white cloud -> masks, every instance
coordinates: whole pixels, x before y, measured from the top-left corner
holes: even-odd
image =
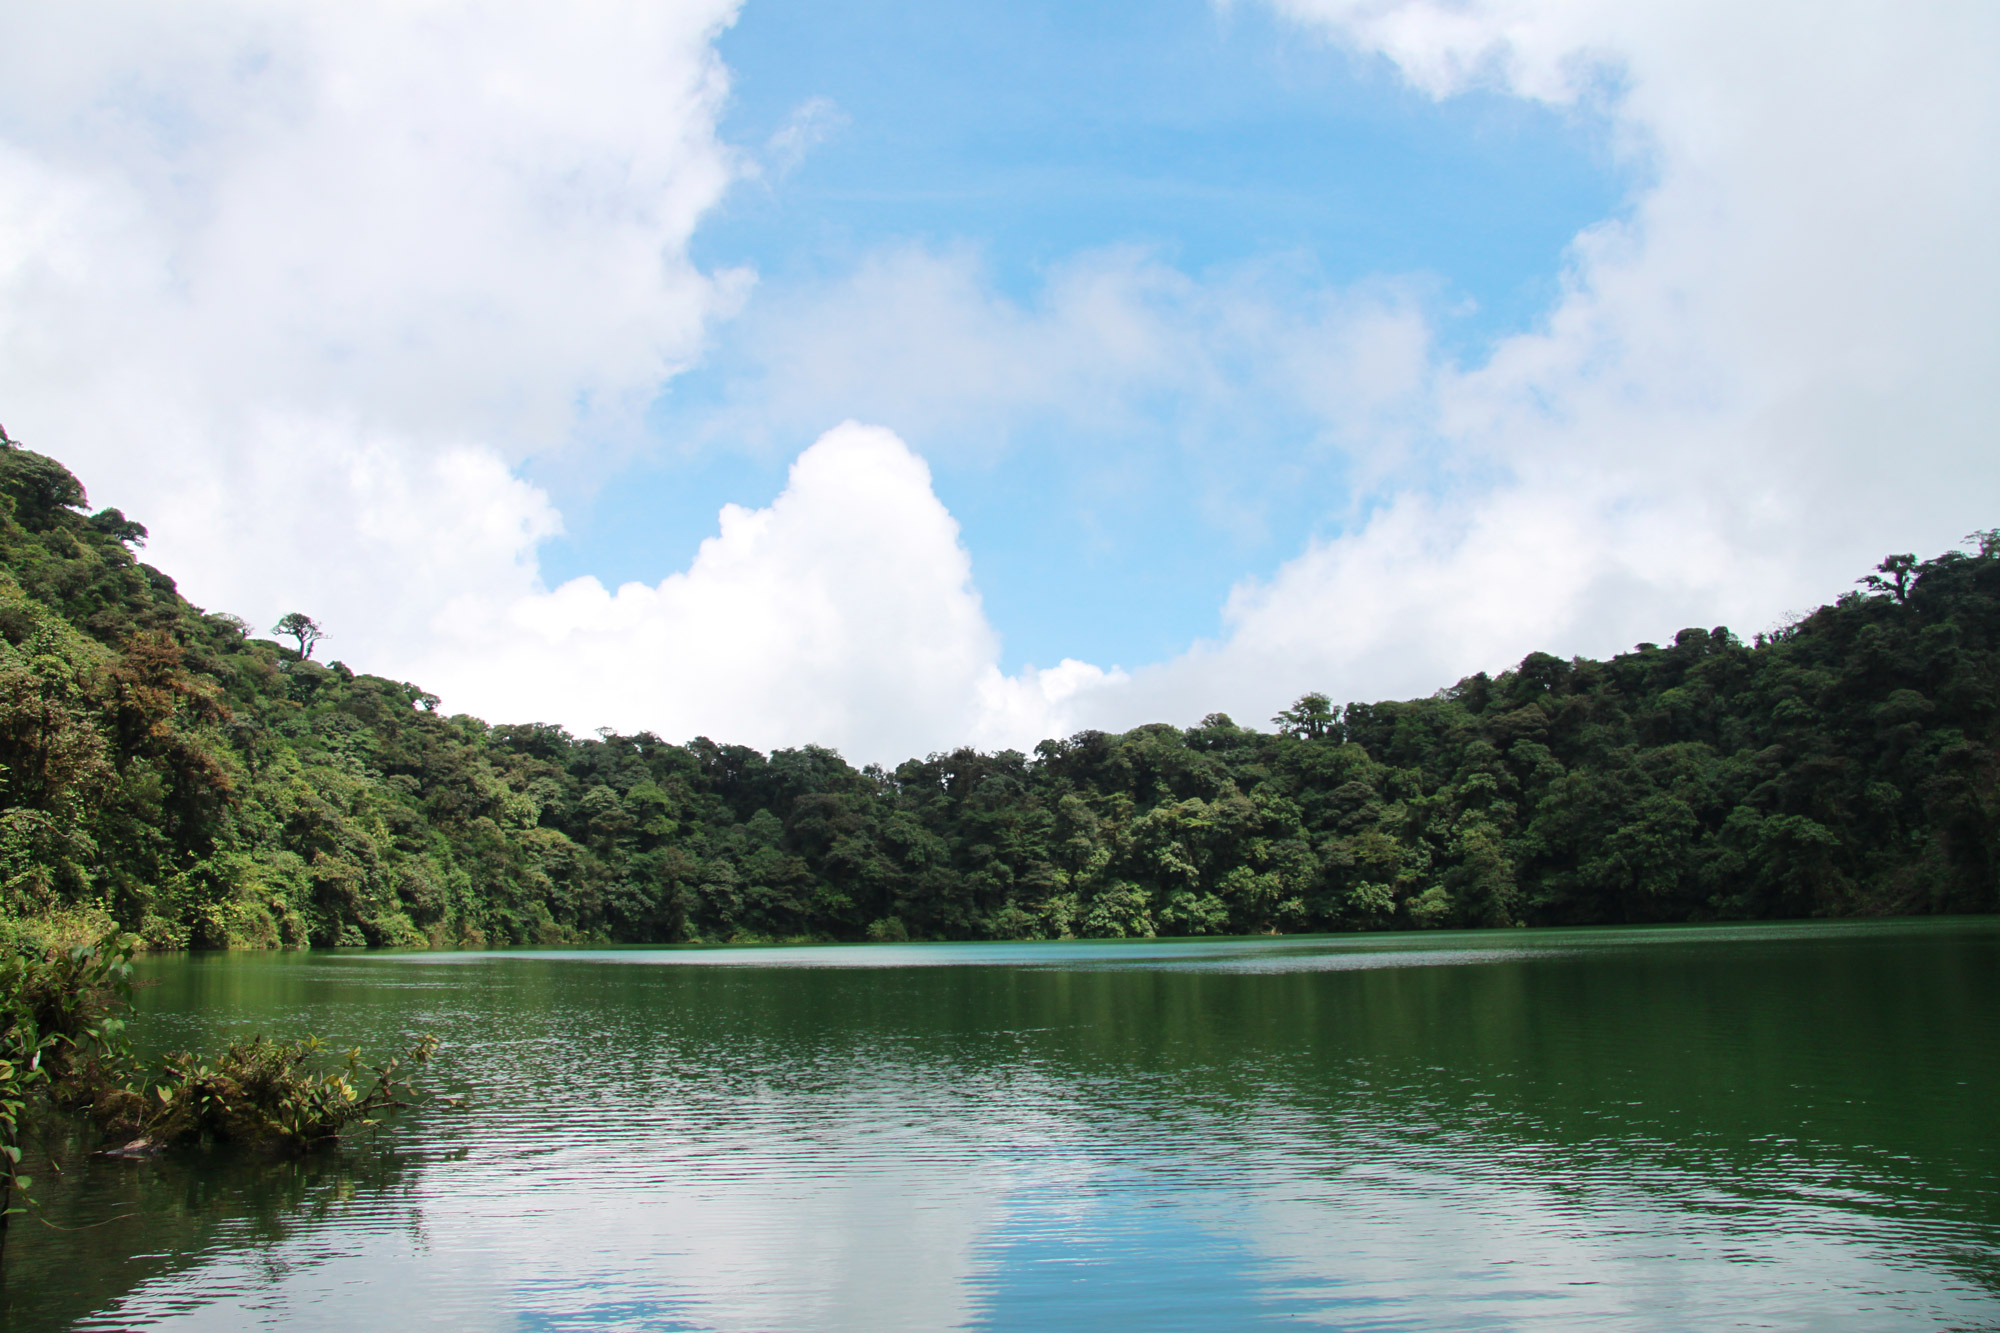
[[[932,450],[995,454],[1015,429],[1044,420],[1099,443],[1107,475],[1173,451],[1215,523],[1256,525],[1256,491],[1331,476],[1327,538],[1229,597],[1220,638],[1129,676],[1079,662],[1003,677],[960,538],[921,461],[890,434],[843,426],[800,457],[786,491],[766,510],[731,509],[692,567],[655,585],[541,587],[535,548],[562,520],[516,470],[525,458],[632,438],[641,410],[749,290],[745,274],[702,274],[687,259],[688,236],[733,178],[751,171],[714,133],[727,80],[711,45],[734,5],[367,3],[292,11],[219,0],[186,8],[96,3],[43,8],[13,19],[0,58],[0,402],[12,432],[71,461],[97,492],[154,527],[151,555],[199,601],[265,619],[297,607],[331,624],[335,655],[439,688],[453,708],[769,745],[826,742],[867,760],[1227,709],[1253,722],[1308,688],[1359,699],[1420,693],[1534,650],[1604,653],[1694,622],[1752,629],[1833,594],[1887,550],[1933,551],[1999,518],[1999,256],[1985,234],[2000,204],[2000,104],[1988,87],[2000,12],[1976,5],[1869,8],[1501,0],[1454,4],[1276,0],[1303,25],[1393,64],[1436,97],[1485,86],[1607,117],[1646,180],[1625,214],[1578,236],[1550,319],[1466,369],[1433,347],[1420,286],[1390,280],[1340,292],[1292,259],[1191,276],[1142,251],[1095,252],[1056,266],[1034,301],[1005,299],[969,250],[887,249],[842,280],[753,302],[740,320],[725,406],[705,426],[734,445],[789,447],[844,416],[884,422]],[[834,123],[811,102],[768,148],[774,171]]]
[[[1935,551],[2000,518],[2000,451],[1991,447],[2000,360],[2000,258],[1982,234],[2000,199],[2000,133],[1981,55],[1998,49],[1992,20],[1964,7],[1885,14],[1716,5],[1300,5],[1291,11],[1364,50],[1387,53],[1416,84],[1445,97],[1476,84],[1561,104],[1588,102],[1645,170],[1627,216],[1588,229],[1572,244],[1562,295],[1542,328],[1502,341],[1484,364],[1457,367],[1432,346],[1419,294],[1390,286],[1340,293],[1321,283],[1272,281],[1252,270],[1193,277],[1132,251],[1081,256],[1055,272],[1034,304],[1006,301],[968,254],[885,251],[844,280],[748,311],[758,356],[721,428],[737,434],[780,433],[832,404],[898,424],[940,447],[992,451],[1025,421],[1052,416],[1120,462],[1178,444],[1213,478],[1293,476],[1310,455],[1344,454],[1344,483],[1326,501],[1333,530],[1269,577],[1236,587],[1218,640],[1036,714],[1056,726],[1192,719],[1216,708],[1258,721],[1307,688],[1359,699],[1420,694],[1538,649],[1603,654],[1695,624],[1756,629],[1836,594],[1888,550]],[[1166,439],[1154,427],[1162,398],[1174,403]]]
[[[1403,284],[1339,292],[1305,274],[1182,273],[1141,252],[1084,254],[1055,270],[1034,303],[1008,301],[966,252],[883,251],[846,279],[751,308],[755,355],[719,428],[741,436],[781,434],[830,405],[896,424],[936,448],[994,453],[1026,423],[1055,417],[1114,466],[1153,466],[1161,449],[1182,451],[1219,510],[1256,508],[1231,475],[1285,487],[1315,476],[1331,535],[1229,596],[1217,640],[1035,712],[1053,727],[1193,719],[1214,708],[1259,721],[1308,688],[1360,699],[1418,695],[1538,649],[1603,655],[1690,625],[1730,624],[1747,633],[1837,594],[1888,551],[1935,552],[2000,519],[2000,376],[2000,255],[1984,235],[2000,207],[2000,108],[1986,73],[2000,46],[2000,12],[1964,4],[1881,10],[1711,3],[1342,3],[1293,0],[1278,5],[1307,27],[1390,62],[1435,97],[1490,87],[1606,119],[1641,183],[1625,211],[1576,237],[1547,321],[1464,367],[1433,346],[1420,290]]]
[[[1440,365],[1429,387],[1447,484],[1412,489],[1390,476],[1370,517],[1231,596],[1224,639],[1136,677],[1128,696],[1103,698],[1105,722],[1228,706],[1259,717],[1308,687],[1358,699],[1423,693],[1476,669],[1501,667],[1534,649],[1604,654],[1689,624],[1763,628],[1791,608],[1829,599],[1889,550],[1937,551],[2000,519],[2000,376],[2000,255],[1987,236],[2000,199],[2000,101],[1991,94],[1990,61],[2000,50],[2000,10],[1949,3],[1899,8],[1508,0],[1455,4],[1283,0],[1280,9],[1358,49],[1388,56],[1414,84],[1442,97],[1482,84],[1562,105],[1584,100],[1615,120],[1627,152],[1643,155],[1650,174],[1626,221],[1604,223],[1577,237],[1562,297],[1543,329],[1503,341],[1488,363],[1465,371]]]
[[[215,0],[178,6],[102,2],[37,8],[12,15],[0,54],[0,400],[12,433],[71,462],[102,503],[118,503],[153,528],[150,559],[179,576],[195,599],[263,619],[300,607],[331,623],[349,657],[393,671],[445,596],[531,586],[534,543],[560,523],[545,498],[510,472],[525,456],[624,433],[666,377],[697,353],[708,321],[738,298],[741,277],[698,273],[685,256],[690,232],[737,170],[713,128],[727,85],[711,39],[734,15],[731,1],[495,5],[433,0],[285,7]]]
[[[798,105],[779,129],[771,135],[766,145],[767,169],[780,179],[795,170],[814,149],[843,130],[849,124],[849,117],[830,98],[815,95]]]
[[[1194,277],[1140,247],[1086,251],[1050,268],[1031,301],[1004,297],[975,249],[901,244],[874,251],[838,279],[760,292],[721,340],[727,400],[720,410],[686,423],[710,439],[765,444],[820,428],[831,414],[887,422],[936,451],[999,456],[1026,423],[1059,419],[1066,434],[1101,450],[1128,436],[1158,447],[1164,398],[1176,402],[1174,435],[1206,447],[1230,435],[1230,419],[1260,411],[1293,413],[1317,445],[1363,432],[1372,444],[1391,432],[1423,386],[1429,335],[1419,294],[1407,284],[1384,280],[1345,291],[1330,287],[1307,260],[1287,255]]]
[[[887,762],[969,741],[997,745],[1046,735],[1053,709],[1111,678],[1081,662],[1005,678],[995,666],[999,642],[985,619],[957,524],[934,495],[927,465],[886,430],[849,423],[827,433],[794,462],[786,488],[767,509],[727,506],[690,567],[653,586],[631,582],[611,592],[592,576],[506,599],[462,597],[442,614],[452,627],[434,658],[418,667],[452,707],[495,718],[550,720],[583,732],[599,725],[684,739],[697,734],[767,748],[811,742],[838,747],[855,760]]]
[[[696,221],[747,170],[714,134],[727,80],[711,46],[734,4],[602,4],[562,7],[382,3],[288,10],[248,4],[67,6],[16,19],[0,56],[0,399],[13,434],[59,454],[92,484],[96,504],[120,504],[153,528],[149,555],[201,603],[268,621],[302,608],[331,627],[328,655],[440,690],[448,705],[500,719],[539,719],[776,746],[814,741],[882,761],[965,740],[997,745],[1045,734],[1050,709],[1110,677],[1079,662],[1003,678],[956,525],[931,492],[928,468],[889,433],[844,426],[799,457],[786,492],[761,511],[729,506],[692,567],[655,585],[542,587],[536,547],[562,525],[547,496],[515,472],[522,460],[635,430],[637,412],[701,348],[708,323],[733,307],[747,278],[696,272],[685,252]],[[837,109],[809,102],[770,146],[778,169],[838,126]]]
[[[1280,255],[1191,275],[1138,246],[1081,252],[1046,270],[1035,291],[1020,300],[1001,292],[977,250],[896,243],[867,255],[852,271],[824,282],[765,286],[719,337],[707,373],[723,386],[720,405],[694,397],[672,411],[675,438],[711,447],[770,450],[844,416],[890,424],[968,485],[984,470],[1037,477],[1046,523],[1077,533],[1093,531],[1123,559],[1134,527],[1146,529],[1141,546],[1179,529],[1227,559],[1262,556],[1301,492],[1312,494],[1330,522],[1352,515],[1349,498],[1431,469],[1421,442],[1434,409],[1428,385],[1436,371],[1427,310],[1432,283],[1384,278],[1342,288],[1329,283],[1308,256]],[[1051,586],[1038,595],[1058,603],[1068,590]]]

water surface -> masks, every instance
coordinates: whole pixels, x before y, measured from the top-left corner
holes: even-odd
[[[6,1327],[870,1328],[1241,1327],[1277,1321],[1353,1329],[2000,1329],[2000,922],[1994,919],[1204,941],[422,954],[215,955],[149,960],[136,1032],[160,1048],[303,1030],[384,1051],[428,1030],[445,1040],[432,1084],[470,1104],[415,1113],[378,1138],[300,1164],[206,1157],[89,1165],[51,1192],[51,1218],[67,1226],[137,1215],[78,1233],[17,1226],[3,1265]]]

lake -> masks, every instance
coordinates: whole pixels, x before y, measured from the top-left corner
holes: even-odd
[[[216,1156],[87,1165],[50,1191],[50,1218],[76,1232],[17,1222],[5,1256],[0,1320],[9,1328],[257,1327],[409,1329],[1236,1328],[1283,1321],[1347,1329],[2000,1329],[2000,919],[1975,919],[1221,940],[640,950],[198,955],[147,959],[135,1035],[155,1049],[308,1031],[382,1055],[429,1030],[445,1042],[428,1084],[467,1103],[411,1112],[383,1134],[299,1163]]]

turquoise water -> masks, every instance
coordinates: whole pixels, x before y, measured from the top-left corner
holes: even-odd
[[[1353,1329],[2000,1329],[2000,921],[1965,920],[1163,942],[411,954],[218,955],[149,960],[136,1032],[160,1048],[301,1030],[385,1052],[424,1030],[445,1040],[432,1083],[467,1108],[428,1107],[381,1136],[299,1164],[214,1156],[82,1167],[51,1193],[51,1220],[89,1232],[17,1227],[4,1261],[6,1327],[687,1329],[1241,1327],[1284,1321]]]

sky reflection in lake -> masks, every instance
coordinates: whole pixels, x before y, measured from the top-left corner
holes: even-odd
[[[1956,1328],[2000,1322],[1993,1104],[2000,925],[1948,923],[1146,944],[208,958],[154,962],[147,1020],[166,1045],[255,1026],[386,1045],[422,1029],[446,1038],[438,1077],[473,1100],[467,1112],[427,1111],[349,1158],[382,1153],[404,1164],[293,1228],[250,1225],[252,1189],[213,1201],[210,1231],[186,1246],[160,1219],[203,1166],[92,1167],[149,1205],[122,1250],[93,1257],[103,1296],[79,1326],[599,1328],[1230,1327],[1302,1320],[1336,1328]],[[6,1261],[9,1327],[59,1326],[55,1305],[23,1294],[65,1262],[59,1245],[23,1235]]]

